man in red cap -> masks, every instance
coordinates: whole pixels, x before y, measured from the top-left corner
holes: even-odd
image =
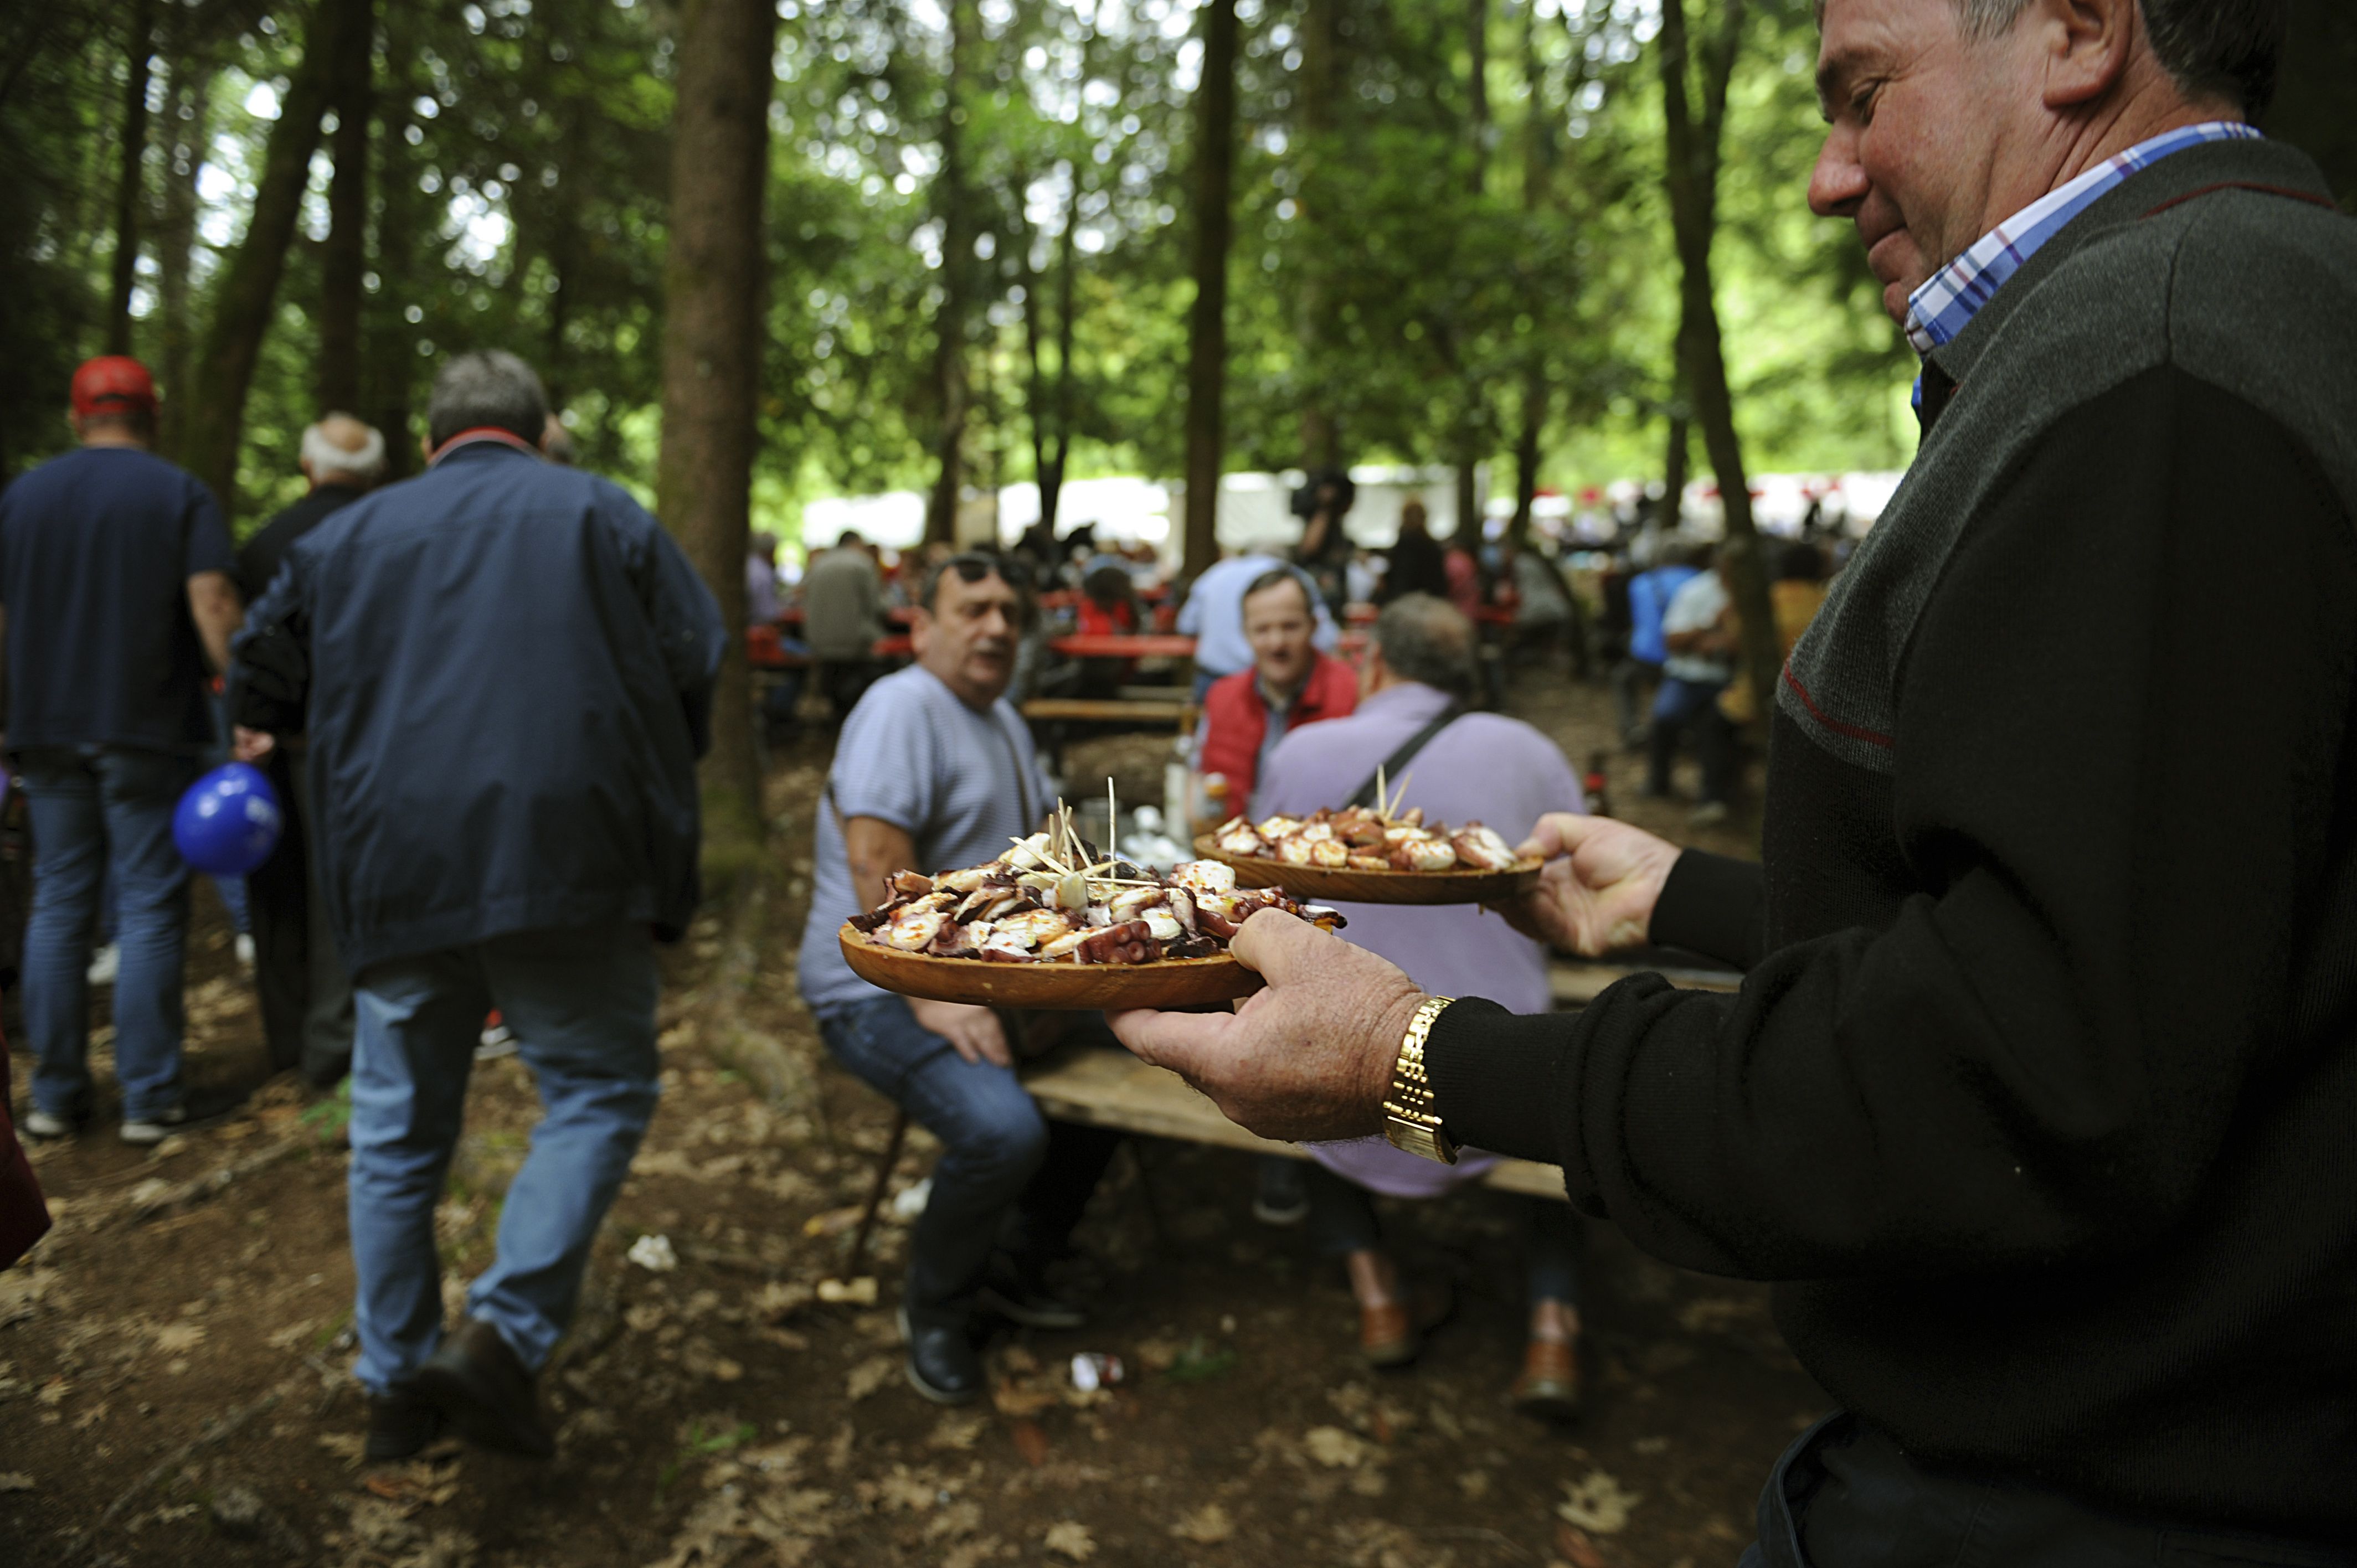
[[[111,870],[117,897],[120,963],[113,999],[124,1140],[153,1144],[187,1116],[181,1080],[182,982],[189,875],[172,841],[173,811],[216,729],[205,690],[242,617],[230,540],[214,497],[199,480],[151,453],[156,392],[145,369],[132,358],[111,356],[85,361],[71,381],[71,421],[81,446],[18,478],[0,497],[0,620],[7,704],[5,746],[29,803],[36,845],[34,906],[26,936],[22,1004],[36,1063],[31,1108],[19,1125],[31,1137],[63,1137],[93,1110],[87,1052],[87,970],[102,877]]]

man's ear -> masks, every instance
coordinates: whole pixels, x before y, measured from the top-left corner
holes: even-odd
[[[2042,102],[2049,110],[2064,111],[2085,107],[2107,96],[2123,79],[2143,27],[2138,0],[2032,0],[2029,12],[2016,26],[2029,29],[2029,38],[2043,63]]]

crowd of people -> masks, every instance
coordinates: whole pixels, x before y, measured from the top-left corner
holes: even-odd
[[[1177,621],[1193,638],[1213,814],[1299,812],[1358,801],[1423,757],[1411,800],[1440,821],[1485,821],[1546,863],[1537,888],[1497,911],[1348,906],[1349,940],[1272,911],[1245,921],[1232,950],[1267,986],[1233,1011],[1026,1016],[882,993],[850,972],[834,934],[899,873],[981,865],[1043,822],[1055,788],[1010,697],[1044,583],[1074,590],[1100,628],[1139,624],[1110,551],[924,552],[888,578],[856,536],[813,558],[801,578],[805,648],[844,675],[798,982],[827,1052],[941,1143],[899,1296],[909,1383],[944,1404],[981,1398],[988,1325],[1076,1326],[1055,1271],[1119,1134],[1044,1118],[1017,1067],[1048,1047],[1122,1047],[1180,1074],[1243,1127],[1308,1146],[1263,1207],[1307,1223],[1351,1283],[1369,1362],[1407,1361],[1436,1315],[1391,1253],[1372,1197],[1441,1198],[1505,1155],[1558,1165],[1572,1202],[1525,1205],[1529,1333],[1512,1398],[1543,1415],[1577,1410],[1581,1223],[1605,1219],[1672,1263],[1774,1282],[1781,1332],[1840,1408],[1800,1434],[1769,1477],[1748,1566],[2357,1563],[2357,1185],[2350,1177],[2357,803],[2340,770],[2357,751],[2357,440],[2341,388],[2357,351],[2357,236],[2306,157],[2257,134],[2284,29],[2280,0],[1826,0],[1818,81],[1829,127],[1810,203],[1857,223],[1889,310],[1921,355],[1922,456],[1841,575],[1805,540],[1774,562],[1775,705],[1760,714],[1724,560],[1681,555],[1658,535],[1603,574],[1620,722],[1663,793],[1681,746],[1702,758],[1702,817],[1724,807],[1738,726],[1770,731],[1762,862],[1709,855],[1584,810],[1580,779],[1544,736],[1482,708],[1481,618],[1554,635],[1582,613],[1549,560],[1409,515],[1382,572],[1350,542],[1348,475],[1311,475],[1296,552],[1224,560],[1193,583]],[[92,360],[71,389],[79,446],[0,493],[8,754],[33,815],[37,891],[23,978],[36,1070],[25,1133],[63,1138],[91,1112],[86,974],[103,882],[115,889],[121,1135],[145,1144],[189,1116],[178,1053],[188,889],[168,818],[217,728],[207,686],[220,673],[238,757],[278,769],[304,853],[255,902],[273,1058],[321,1079],[350,1054],[350,1223],[370,1457],[412,1455],[442,1431],[530,1455],[552,1451],[533,1391],[657,1098],[653,943],[682,929],[698,900],[696,777],[724,638],[716,601],[656,522],[619,488],[566,466],[537,380],[509,354],[468,353],[436,378],[422,476],[371,490],[383,438],[334,415],[305,437],[310,494],[235,554],[205,487],[151,453],[155,389],[131,360]],[[432,1224],[483,1018],[511,1023],[546,1109],[504,1208],[494,1261],[446,1324]],[[1650,940],[1742,969],[1733,994],[1633,974],[1575,1014],[1549,1010],[1548,950],[1599,956]],[[1356,671],[1330,656],[1345,605],[1381,603]],[[756,542],[746,586],[783,618],[773,543]],[[906,614],[914,661],[887,671],[874,647],[893,610]],[[38,1230],[15,1200],[0,1205],[0,1248]]]

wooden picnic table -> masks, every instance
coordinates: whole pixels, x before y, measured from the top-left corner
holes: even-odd
[[[1174,689],[1168,697],[1094,699],[1076,698],[1032,698],[1022,704],[1021,714],[1028,722],[1174,723],[1191,730],[1198,711],[1183,690]]]
[[[1136,658],[1157,657],[1192,659],[1197,640],[1189,636],[1157,634],[1106,635],[1092,634],[1071,634],[1050,639],[1048,645],[1052,651],[1069,656],[1086,658]]]

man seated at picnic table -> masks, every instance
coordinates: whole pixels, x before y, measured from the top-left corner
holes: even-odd
[[[1050,1031],[1114,1045],[1100,1014],[1051,1015],[1027,1033],[990,1008],[899,997],[854,976],[841,954],[836,932],[847,918],[884,901],[886,878],[905,868],[928,873],[983,865],[1041,825],[1056,800],[1023,721],[1006,697],[1021,629],[1032,615],[1029,571],[1015,560],[967,553],[939,562],[920,583],[912,628],[916,664],[877,680],[844,725],[818,815],[813,900],[799,955],[800,987],[832,1056],[931,1133],[943,1145],[924,1211],[912,1230],[901,1311],[910,1385],[935,1402],[967,1403],[987,1388],[976,1341],[985,1311],[1030,1327],[1077,1327],[1083,1316],[1047,1290],[1045,1266],[1060,1254],[1119,1138],[1112,1132],[1046,1121],[1013,1070],[1018,1047],[1044,1047]]]
[[[1243,600],[1248,591],[1271,570],[1294,568],[1275,554],[1255,551],[1224,559],[1205,570],[1189,585],[1175,624],[1179,634],[1196,638],[1194,701],[1200,704],[1216,680],[1251,669],[1255,658],[1243,623]],[[1329,612],[1305,575],[1303,581],[1312,588],[1316,622],[1312,641],[1319,650],[1329,652],[1337,646],[1339,632]]]
[[[1351,714],[1358,699],[1359,677],[1347,664],[1320,651],[1314,642],[1318,605],[1297,570],[1277,565],[1254,580],[1243,594],[1242,620],[1253,666],[1215,682],[1206,693],[1196,746],[1201,773],[1225,777],[1228,817],[1250,811],[1254,820],[1265,813],[1254,804],[1254,792],[1263,762],[1285,735],[1300,726]]]
[[[873,653],[874,644],[884,635],[883,590],[876,561],[860,533],[845,529],[834,546],[812,556],[803,579],[804,639],[813,657],[823,664],[826,694],[839,716],[849,712],[878,673]]]
[[[1482,822],[1518,843],[1550,811],[1584,810],[1580,784],[1557,746],[1521,720],[1466,710],[1479,681],[1475,627],[1444,599],[1417,593],[1394,601],[1378,617],[1361,672],[1357,712],[1286,736],[1270,756],[1257,801],[1263,811],[1297,816],[1353,803],[1374,804],[1379,764],[1388,790],[1437,823]],[[1308,1145],[1310,1233],[1323,1252],[1343,1259],[1361,1313],[1360,1351],[1374,1366],[1400,1365],[1417,1355],[1422,1336],[1446,1313],[1445,1297],[1405,1288],[1383,1241],[1370,1194],[1427,1199],[1480,1181],[1497,1160],[1470,1152],[1455,1166],[1422,1160],[1377,1138]],[[1475,906],[1422,908],[1342,903],[1353,943],[1390,959],[1431,993],[1512,998],[1515,1011],[1541,1014],[1551,1004],[1546,949]],[[1579,1219],[1566,1202],[1523,1196],[1529,1318],[1524,1365],[1511,1391],[1516,1407],[1544,1419],[1566,1419],[1577,1412]]]

